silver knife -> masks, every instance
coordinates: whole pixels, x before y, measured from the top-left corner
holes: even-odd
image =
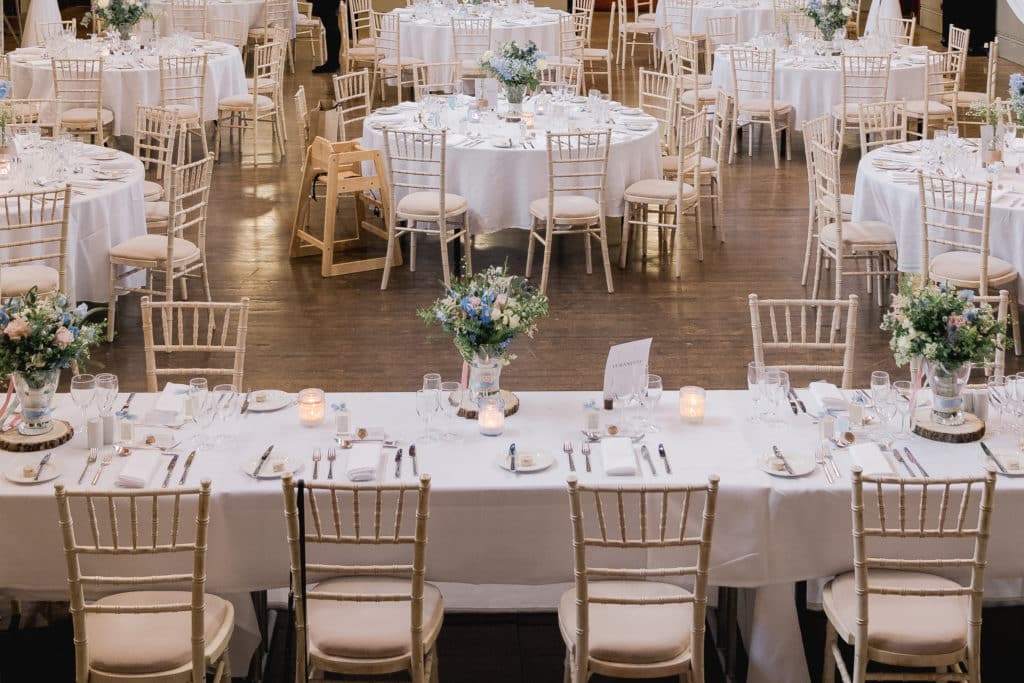
[[[657,476],[656,470],[652,459],[649,451],[646,445],[641,445],[641,453],[648,463],[651,470],[652,476]]]
[[[125,402],[121,408],[118,412],[122,414],[127,414],[130,404],[135,396],[135,392],[131,392],[128,396]]]
[[[250,399],[252,391],[250,388],[247,392],[241,407],[240,410],[240,414],[246,414],[249,408],[250,403]]]
[[[807,412],[805,403],[799,398],[794,389],[791,388],[790,390],[793,400],[795,400],[802,413],[806,414]]]
[[[162,488],[167,488],[171,478],[172,472],[177,462],[178,458],[178,454],[173,454],[171,459],[167,468],[167,472],[162,484]]]
[[[667,474],[671,474],[672,472],[669,462],[667,458],[667,454],[663,444],[660,442],[658,446],[659,454],[664,464],[665,468]]]
[[[789,403],[792,411],[794,415],[798,415],[798,410],[795,398],[795,395],[791,387],[787,396],[787,398]]]
[[[395,475],[394,475],[396,479],[401,478],[401,464],[403,451],[400,447],[396,452],[395,461]]]
[[[516,446],[514,442],[509,445],[509,455],[510,469],[512,472],[516,472]]]
[[[782,461],[784,468],[789,475],[794,475],[794,472],[790,465],[777,445],[773,445],[772,447],[774,455]]]
[[[1001,462],[987,446],[984,442],[979,442],[981,447],[987,456],[996,464],[1002,474],[1008,474],[1006,469]]]
[[[412,463],[414,476],[419,476],[418,471],[418,467],[416,455],[416,448],[415,444],[411,444],[410,449],[409,456]]]
[[[907,457],[921,472],[923,476],[928,477],[930,476],[913,454],[907,447],[904,447],[904,451]]]
[[[258,476],[258,475],[265,463],[274,447],[274,445],[270,445],[261,456],[258,463],[253,472],[252,476],[254,477]]]
[[[52,451],[43,456],[39,464],[33,480],[37,482],[43,469],[49,461],[52,454]]]
[[[186,459],[183,472],[179,481],[179,485],[184,485],[187,476],[197,450],[192,450],[189,454]]]

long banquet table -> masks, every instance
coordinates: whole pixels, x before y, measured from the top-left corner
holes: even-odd
[[[817,445],[817,428],[808,416],[785,413],[781,426],[747,422],[751,407],[745,391],[709,391],[706,420],[701,426],[683,426],[678,416],[678,393],[666,392],[653,417],[662,430],[646,437],[654,452],[658,443],[665,444],[674,474],[666,475],[659,461],[655,478],[644,465],[636,477],[607,477],[603,472],[599,448],[595,448],[593,473],[585,473],[577,446],[577,475],[582,482],[623,483],[703,482],[713,472],[722,478],[709,575],[714,585],[753,588],[753,610],[745,641],[750,654],[749,680],[800,683],[809,681],[793,596],[793,583],[852,570],[849,478],[829,486],[819,470],[802,479],[775,479],[756,468],[757,458],[774,442],[790,453]],[[475,422],[457,421],[458,441],[417,442],[419,470],[433,477],[427,567],[428,580],[442,583],[448,606],[460,608],[556,608],[559,587],[572,580],[569,515],[565,481],[569,471],[561,446],[568,439],[579,444],[583,402],[598,398],[598,392],[520,392],[521,410],[507,421],[504,435],[494,438],[478,436]],[[233,654],[241,663],[254,643],[255,622],[246,592],[288,585],[288,560],[280,483],[254,480],[240,470],[270,444],[305,464],[296,474],[309,478],[311,449],[333,447],[331,419],[315,429],[299,427],[295,407],[272,414],[249,414],[237,420],[227,445],[199,452],[187,483],[210,477],[213,487],[206,589],[235,599],[238,622]],[[67,591],[52,485],[22,486],[0,479],[0,572],[0,589],[13,596],[58,599]],[[1019,543],[1019,521],[1024,513],[1024,479],[998,479],[987,575],[992,580],[1024,578],[1024,544]],[[329,394],[328,403],[347,402],[354,425],[384,430],[404,447],[421,432],[413,393]],[[978,445],[943,445],[911,436],[909,445],[933,477],[983,472]],[[521,449],[543,448],[556,457],[555,466],[540,473],[515,475],[494,463],[512,441]],[[69,489],[89,488],[75,484],[85,462],[84,434],[52,452]],[[67,394],[57,397],[56,416],[82,420]],[[4,470],[36,462],[39,454],[4,454]],[[132,402],[132,412],[144,417],[157,396],[141,393]],[[113,485],[123,461],[117,459],[101,478],[100,488]],[[990,436],[992,447],[1017,446],[1011,434]],[[179,431],[182,455],[190,449],[191,425]],[[848,453],[839,449],[835,454],[842,471],[848,472]],[[345,471],[345,450],[341,450],[334,474]],[[410,464],[405,460],[402,480],[413,481]],[[392,464],[383,468],[385,481],[395,480]],[[163,468],[150,484],[159,487]]]

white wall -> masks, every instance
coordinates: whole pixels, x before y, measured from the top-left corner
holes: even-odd
[[[999,38],[999,57],[1024,65],[1024,25],[1016,16],[1007,4],[1006,0],[997,0],[997,34]]]

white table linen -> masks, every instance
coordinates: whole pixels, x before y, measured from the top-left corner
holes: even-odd
[[[485,143],[467,148],[465,138],[450,131],[447,149],[447,192],[461,195],[469,201],[470,228],[473,233],[487,233],[511,227],[530,228],[529,202],[548,196],[547,154],[544,128],[551,116],[536,116],[537,126],[532,148],[525,149],[517,143],[510,148],[496,148],[490,140],[491,135],[517,140],[518,130],[515,125],[498,123],[491,127],[473,123],[469,129],[482,134]],[[598,124],[580,114],[573,122],[581,130],[601,130],[611,127],[613,132],[606,182],[604,211],[606,216],[621,217],[624,212],[624,191],[630,184],[643,179],[661,177],[660,138],[653,117],[648,131],[636,132],[620,127],[624,117],[613,115],[618,124]],[[366,148],[384,151],[384,132],[376,128],[378,121],[387,121],[388,126],[398,128],[411,124],[417,110],[410,108],[399,108],[401,116],[379,113],[367,118],[364,124],[362,143]],[[457,108],[452,119],[464,118],[465,108]],[[528,103],[525,108],[529,111],[532,105]]]
[[[114,112],[114,135],[133,136],[137,102],[154,106],[159,104],[161,99],[159,59],[155,54],[137,58],[107,57],[104,63],[103,92],[103,106]],[[213,41],[195,41],[194,47],[208,54],[203,120],[216,120],[218,101],[222,98],[246,93],[245,73],[239,50],[233,46]],[[9,55],[13,89],[12,96],[16,98],[49,99],[54,97],[52,63],[44,52],[16,50]]]
[[[207,5],[207,18],[210,23],[218,19],[226,19],[238,21],[245,30],[263,26],[265,3],[261,0],[211,0]],[[157,29],[161,35],[170,35],[174,30],[171,11],[171,3],[163,0],[153,0],[150,4],[151,9],[158,14]]]
[[[792,49],[776,49],[775,88],[776,104],[788,104],[794,107],[795,130],[801,130],[803,122],[831,112],[832,108],[842,102],[842,79],[840,57],[801,56]],[[894,55],[890,72],[887,99],[894,100],[920,98],[925,76],[925,68],[922,55],[906,54]],[[712,87],[724,89],[727,93],[733,94],[732,65],[728,48],[720,48],[716,54],[712,76]]]
[[[751,681],[808,681],[791,583],[852,570],[849,477],[829,486],[820,471],[799,479],[772,478],[755,467],[756,458],[775,442],[786,452],[807,451],[817,445],[817,428],[808,417],[785,414],[786,425],[750,424],[747,391],[713,391],[708,394],[706,420],[698,426],[680,424],[676,393],[668,391],[653,415],[663,431],[648,438],[648,444],[664,443],[674,473],[668,476],[659,462],[656,478],[644,467],[632,478],[606,476],[599,465],[589,474],[576,464],[582,482],[703,482],[710,473],[720,474],[721,486],[710,567],[712,584],[755,588],[748,635]],[[497,439],[478,436],[476,422],[459,420],[454,428],[463,440],[416,444],[419,472],[432,474],[432,492],[427,577],[431,581],[460,583],[475,606],[521,609],[522,587],[564,584],[572,578],[571,536],[565,481],[569,469],[560,444],[580,436],[582,402],[597,397],[597,392],[522,392],[520,411],[505,423],[505,433]],[[242,417],[227,445],[200,450],[189,473],[189,485],[209,477],[213,483],[206,589],[235,597],[236,606],[246,606],[246,592],[288,584],[288,559],[280,484],[275,480],[257,481],[239,469],[273,443],[276,454],[293,456],[303,463],[302,476],[310,477],[312,449],[332,446],[333,420],[315,428],[300,428],[294,407],[275,413]],[[52,485],[20,486],[3,479],[0,483],[0,517],[13,521],[0,527],[0,591],[27,598],[55,599],[65,594],[66,584]],[[1024,546],[1018,542],[1017,523],[1024,511],[1024,479],[999,478],[986,578],[1024,577]],[[404,446],[420,432],[413,393],[329,395],[328,403],[346,402],[355,425],[378,426]],[[912,437],[906,442],[934,477],[983,472],[977,444],[949,445]],[[553,468],[534,474],[514,474],[499,467],[496,460],[512,441],[522,450],[544,448],[557,459]],[[53,461],[65,471],[61,481],[74,490],[86,457],[85,434],[79,432],[69,443],[54,450]],[[252,610],[238,610],[239,638],[252,638]],[[80,419],[68,395],[58,396],[56,415]],[[112,486],[125,462],[118,458],[102,475],[100,487]],[[156,404],[157,394],[137,395],[132,411],[141,415]],[[1017,446],[1012,435],[1000,434],[989,439],[994,448]],[[850,466],[849,451],[837,450],[836,459],[844,474]],[[5,462],[16,467],[35,456],[9,454]],[[176,433],[190,450],[191,425]],[[334,471],[344,471],[349,457],[342,449]],[[414,481],[408,459],[403,464],[402,481]],[[385,467],[384,481],[395,481],[393,467]],[[242,660],[247,653],[240,648],[234,654]],[[353,562],[365,556],[352,552]]]
[[[774,7],[772,2],[768,0],[697,0],[694,4],[692,21],[694,33],[701,34],[705,32],[707,19],[713,17],[735,15],[737,19],[737,41],[742,43],[762,34],[774,32]],[[667,25],[666,3],[660,2],[656,10],[655,21],[660,30]],[[659,31],[659,41],[662,51],[671,48],[666,43],[668,35],[667,31]]]
[[[62,21],[58,0],[31,0],[25,16],[23,25],[21,47],[31,47],[37,45],[37,27],[44,23],[53,23]]]

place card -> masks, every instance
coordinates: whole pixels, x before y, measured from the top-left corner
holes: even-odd
[[[647,338],[612,346],[609,351],[606,363],[603,394],[606,409],[610,409],[616,390],[623,389],[631,385],[634,371],[640,365],[647,367],[652,338]]]

